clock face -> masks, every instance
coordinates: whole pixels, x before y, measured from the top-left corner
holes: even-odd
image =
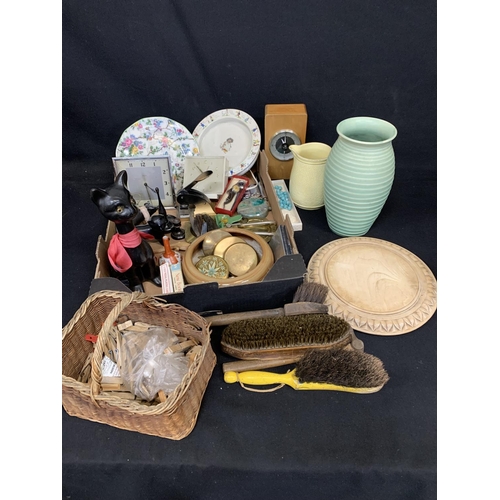
[[[201,174],[208,170],[213,171],[211,175],[202,181],[195,184],[192,188],[204,193],[209,199],[217,199],[223,193],[227,182],[228,162],[226,157],[222,156],[212,157],[200,156],[194,157],[186,157],[184,167],[184,177],[183,186],[184,188],[193,181]]]
[[[127,187],[136,202],[138,206],[143,206],[147,201],[154,205],[158,204],[158,195],[155,191],[158,187],[160,200],[165,207],[174,207],[174,195],[173,191],[169,157],[165,156],[145,157],[136,156],[128,158],[118,157],[112,158],[115,174],[116,175],[123,170],[127,170]]]
[[[285,161],[289,160],[293,158],[293,152],[289,149],[291,145],[300,145],[301,143],[300,139],[296,133],[291,130],[281,130],[274,135],[270,140],[269,149],[272,155],[277,159],[281,161]]]

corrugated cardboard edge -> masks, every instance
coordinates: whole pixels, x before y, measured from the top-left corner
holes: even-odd
[[[278,200],[276,196],[272,182],[268,172],[268,159],[263,149],[260,153],[259,162],[259,174],[270,205],[273,218],[280,225],[285,225],[294,253],[299,254],[294,238],[294,232],[292,224],[287,214],[284,219],[280,208]]]

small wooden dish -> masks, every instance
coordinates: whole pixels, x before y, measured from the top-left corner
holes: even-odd
[[[259,261],[256,267],[241,276],[225,278],[216,278],[204,275],[196,267],[196,263],[203,255],[203,242],[209,233],[204,234],[194,240],[186,251],[182,263],[182,270],[187,283],[216,282],[222,285],[230,285],[261,281],[269,271],[274,263],[274,256],[270,247],[262,237],[250,231],[239,228],[225,228],[221,229],[228,232],[233,236],[239,237],[246,241],[253,246],[259,257]]]

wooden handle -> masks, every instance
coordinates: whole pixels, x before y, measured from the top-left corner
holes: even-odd
[[[214,326],[228,325],[241,320],[260,318],[273,318],[285,316],[291,316],[307,314],[324,314],[328,313],[328,306],[326,305],[313,302],[297,302],[295,303],[285,304],[284,308],[280,308],[254,311],[249,311],[237,313],[223,314],[205,317],[207,318],[204,318]]]
[[[289,364],[296,363],[304,354],[300,354],[295,356],[286,356],[266,359],[244,360],[223,363],[222,367],[223,369],[223,373],[230,371],[239,372],[246,371],[250,371],[283,366]]]
[[[285,304],[284,308],[284,312],[285,316],[293,316],[307,314],[328,314],[329,310],[328,305],[320,303],[314,302],[292,302],[294,303]]]
[[[275,309],[262,310],[254,311],[248,311],[236,313],[223,314],[205,317],[204,319],[208,322],[213,326],[223,326],[231,324],[237,321],[259,318],[273,318],[280,317],[284,316],[284,308],[277,308]]]

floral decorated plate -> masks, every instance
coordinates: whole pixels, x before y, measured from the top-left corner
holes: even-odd
[[[228,176],[240,175],[248,171],[256,161],[260,150],[261,136],[260,130],[254,119],[243,111],[235,109],[223,109],[214,112],[203,119],[195,128],[193,135],[199,147],[199,151],[202,156],[225,156],[228,161]]]
[[[139,120],[132,124],[122,133],[116,148],[116,157],[146,156],[162,156],[169,155],[171,173],[176,193],[182,188],[184,172],[184,157],[189,156],[194,156],[199,154],[198,144],[189,131],[182,124],[167,117],[147,117]]]

